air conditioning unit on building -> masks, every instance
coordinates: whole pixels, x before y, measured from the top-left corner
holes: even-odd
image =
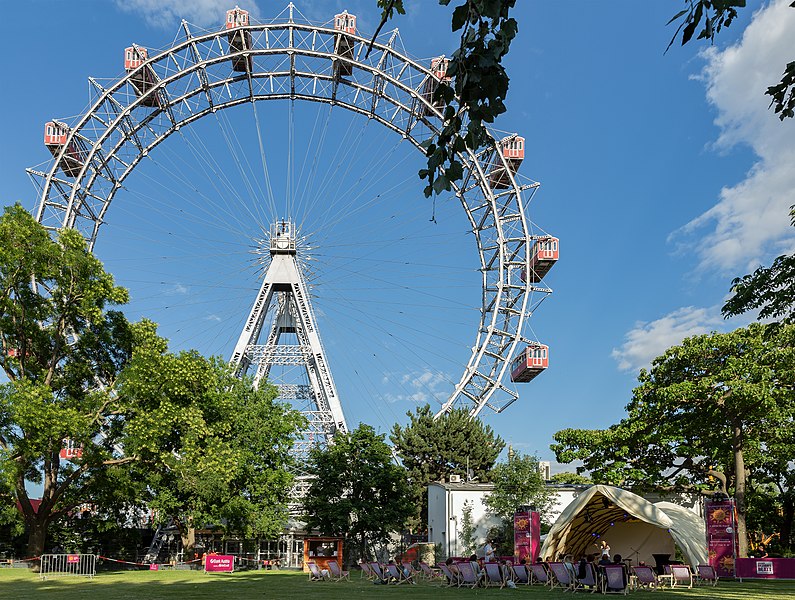
[[[457,474],[453,474],[449,475],[449,483],[461,483],[461,476]]]

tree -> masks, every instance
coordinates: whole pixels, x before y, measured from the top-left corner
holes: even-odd
[[[158,336],[152,323],[144,322],[138,329],[136,348],[119,386],[119,395],[124,403],[124,451],[137,455],[149,491],[148,505],[162,519],[174,517],[182,537],[183,549],[190,555],[195,541],[193,531],[196,526],[213,526],[248,537],[278,535],[283,529],[288,518],[287,503],[291,481],[289,450],[304,417],[275,400],[278,391],[271,386],[252,387],[251,381],[238,379],[227,364],[219,359],[206,359],[194,351],[168,354],[166,341]]]
[[[473,501],[464,501],[462,508],[462,512],[461,529],[458,533],[458,537],[462,545],[464,556],[469,556],[476,552],[477,542],[475,535],[475,525],[472,517],[473,505]]]
[[[317,529],[324,535],[344,536],[348,548],[353,548],[359,557],[368,557],[368,542],[385,542],[391,533],[401,530],[413,511],[411,496],[406,480],[406,471],[393,462],[390,448],[384,441],[385,435],[379,435],[368,425],[361,424],[353,432],[336,434],[332,442],[327,448],[316,447],[311,449],[308,470],[314,477],[304,503],[304,517],[308,530]]]
[[[455,409],[435,419],[428,404],[406,414],[411,421],[404,427],[395,424],[390,435],[390,439],[407,473],[415,508],[415,524],[427,524],[427,512],[426,489],[429,483],[443,480],[454,473],[466,479],[473,478],[487,482],[491,470],[499,454],[505,446],[504,441],[479,419],[473,419],[465,409]]]
[[[700,26],[701,28],[696,39],[707,39],[713,43],[715,36],[724,28],[728,28],[738,15],[737,9],[746,7],[746,0],[684,0],[686,7],[671,18],[668,24],[679,21],[679,25],[668,47],[669,49],[681,31],[681,44],[685,46],[692,38]],[[786,118],[795,118],[795,60],[786,65],[781,82],[775,85],[769,86],[765,94],[771,96],[771,105],[782,121]],[[790,7],[795,8],[795,2],[791,2]]]
[[[777,257],[770,267],[759,267],[755,272],[733,280],[731,289],[733,296],[728,299],[722,310],[725,318],[739,315],[760,308],[759,319],[778,320],[789,323],[795,322],[795,253]],[[792,224],[795,228],[795,205],[790,210]]]
[[[589,477],[573,472],[560,472],[552,475],[550,479],[550,483],[567,485],[589,485],[593,484],[593,480]]]
[[[253,523],[261,529],[274,528],[269,522],[283,514],[283,497],[289,482],[282,457],[297,420],[281,407],[272,404],[272,391],[253,392],[248,384],[235,380],[226,366],[193,353],[167,354],[167,342],[156,335],[155,324],[145,321],[131,326],[120,312],[105,309],[126,302],[128,296],[87,250],[85,242],[75,230],[64,229],[52,240],[47,231],[19,206],[7,207],[0,220],[0,363],[9,381],[0,386],[0,497],[10,506],[18,505],[28,532],[28,554],[37,556],[44,551],[48,526],[69,515],[78,505],[89,503],[120,515],[145,500],[181,515],[228,520],[237,527]],[[42,486],[41,504],[35,509],[27,489],[28,481]],[[77,449],[76,456],[61,458],[64,442]],[[218,502],[215,512],[206,509],[211,495]],[[15,517],[5,509],[1,516]]]
[[[507,462],[499,463],[492,470],[491,479],[495,489],[485,498],[485,505],[497,516],[512,527],[514,513],[522,506],[533,506],[543,518],[547,517],[553,501],[552,494],[547,488],[544,480],[539,469],[539,461],[537,457],[524,455],[517,453],[508,458]]]
[[[452,77],[450,84],[442,83],[436,89],[433,100],[442,104],[443,121],[440,132],[426,143],[427,168],[420,171],[420,178],[429,180],[425,190],[426,197],[453,189],[451,184],[463,178],[463,166],[455,154],[467,150],[478,151],[490,139],[484,124],[493,122],[496,117],[506,111],[504,103],[509,85],[509,78],[501,63],[518,31],[517,21],[509,16],[509,11],[515,6],[516,0],[466,0],[454,9],[452,15],[452,31],[461,31],[459,48],[453,53],[447,71],[447,76]],[[398,14],[405,14],[403,0],[377,0],[377,4],[382,10],[382,19],[373,40],[387,20]],[[450,0],[439,0],[439,4],[446,6],[450,4]]]
[[[764,479],[771,457],[785,454],[784,444],[795,438],[795,346],[795,326],[783,326],[773,329],[759,323],[725,334],[715,333],[688,338],[653,361],[651,372],[642,369],[624,420],[604,430],[565,430],[555,433],[553,449],[558,460],[567,463],[578,458],[596,482],[669,491],[693,491],[709,494],[717,492],[733,495],[737,506],[741,557],[747,553],[746,495],[749,482]]]

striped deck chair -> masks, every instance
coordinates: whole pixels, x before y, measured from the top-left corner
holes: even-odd
[[[688,588],[692,588],[693,582],[693,576],[688,565],[671,565],[672,587],[675,587],[679,585],[684,586],[685,584]]]
[[[461,562],[456,565],[459,572],[459,587],[464,586],[473,588],[479,585],[480,579],[471,562]]]
[[[373,571],[369,563],[364,561],[360,561],[359,565],[361,570],[361,578],[366,576],[368,580],[373,580],[377,577]]]
[[[370,561],[370,566],[375,576],[375,580],[384,583],[388,583],[389,579],[389,575],[384,571],[382,567],[379,562],[374,561]]]
[[[506,584],[506,574],[501,565],[495,562],[484,562],[484,573],[483,582],[485,587],[494,586],[498,586],[501,590]]]
[[[614,564],[602,566],[604,576],[602,583],[602,594],[613,593],[622,594],[626,595],[628,592],[628,584],[624,565]]]
[[[553,575],[551,589],[554,589],[558,587],[563,588],[563,591],[567,591],[573,588],[574,584],[574,578],[569,570],[563,562],[549,562],[548,566]]]
[[[586,585],[591,593],[595,593],[597,590],[597,580],[595,570],[593,565],[588,562],[585,566],[585,575],[581,578],[576,576],[573,587],[573,591],[581,590],[585,590]]]
[[[552,586],[552,578],[550,578],[547,569],[543,563],[535,563],[528,566],[530,572],[532,577],[531,584],[539,583],[545,586]]]
[[[414,582],[410,574],[407,575],[401,567],[393,563],[388,563],[385,568],[389,577],[389,582],[398,585],[407,582],[413,584]]]
[[[439,577],[441,573],[439,572],[435,572],[428,563],[424,561],[420,561],[419,564],[421,572],[424,578],[430,581],[435,579]]]
[[[518,585],[530,585],[532,576],[526,565],[522,564],[517,565],[513,565],[511,569],[513,574],[513,578],[514,582]]]
[[[716,586],[719,578],[715,569],[715,568],[710,565],[697,565],[698,579],[699,582],[707,583],[712,585],[713,587]]]
[[[636,586],[641,588],[654,589],[658,589],[659,585],[658,579],[656,574],[652,568],[648,566],[633,566],[632,568],[635,575]]]
[[[404,572],[408,573],[411,578],[418,578],[422,576],[422,572],[415,568],[412,563],[404,560],[401,564],[403,568]]]
[[[439,567],[445,578],[446,582],[445,582],[448,587],[456,586],[457,588],[459,585],[459,576],[457,572],[453,572],[447,564],[441,563]]]
[[[307,562],[306,564],[309,571],[309,581],[326,581],[329,579],[328,574],[323,574],[315,562]]]
[[[328,567],[332,581],[338,582],[344,579],[350,580],[349,574],[350,575],[349,571],[342,570],[336,560],[329,560],[328,563]]]

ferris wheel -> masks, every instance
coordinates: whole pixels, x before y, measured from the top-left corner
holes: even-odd
[[[162,238],[177,240],[167,253],[191,267],[161,274],[173,289],[165,294],[150,290],[149,304],[173,304],[184,288],[212,290],[215,305],[204,329],[226,326],[226,335],[216,334],[211,352],[229,356],[263,272],[274,260],[268,252],[272,224],[296,221],[295,254],[310,291],[322,297],[324,278],[342,280],[341,288],[376,306],[382,324],[360,336],[364,349],[378,337],[410,348],[410,353],[448,354],[432,343],[412,341],[413,334],[395,333],[389,300],[373,299],[350,283],[356,274],[390,282],[389,296],[403,313],[411,304],[402,294],[443,278],[433,272],[436,257],[446,250],[457,261],[460,240],[467,240],[472,265],[455,285],[475,290],[465,354],[454,358],[459,374],[446,375],[443,396],[434,388],[439,414],[463,406],[475,417],[486,407],[499,413],[519,397],[511,382],[528,382],[548,367],[548,348],[529,335],[529,318],[551,291],[542,280],[559,256],[559,240],[534,226],[525,211],[539,184],[519,175],[527,141],[518,135],[495,136],[482,151],[458,153],[465,173],[449,199],[439,198],[439,212],[447,211],[459,237],[437,241],[438,250],[424,251],[420,241],[436,229],[436,214],[418,216],[419,196],[401,214],[387,206],[397,200],[417,171],[411,165],[424,159],[423,144],[441,130],[441,107],[433,103],[433,92],[446,77],[447,61],[443,56],[421,61],[407,56],[396,29],[373,41],[357,31],[356,16],[343,11],[325,24],[310,23],[292,3],[272,21],[255,23],[244,9],[232,8],[217,31],[196,30],[183,20],[180,39],[160,51],[133,44],[123,51],[124,76],[105,81],[90,78],[90,107],[78,117],[47,122],[43,141],[53,156],[45,166],[28,169],[40,194],[36,219],[49,228],[71,227],[79,231],[103,260],[136,263],[131,272],[159,276]],[[373,321],[358,308],[334,317],[336,297],[330,293],[323,304],[324,320],[352,319],[346,330],[363,330]],[[135,229],[136,247],[126,251],[116,237],[103,249],[107,228],[116,232]],[[405,244],[369,270],[366,261],[393,242]],[[234,275],[248,280],[248,286],[237,290],[248,307],[243,310],[232,301]],[[329,159],[318,150],[328,144],[328,122],[335,123],[336,153]],[[405,271],[393,276],[383,266],[402,263],[395,256],[412,252]],[[434,320],[448,313],[441,295],[431,289],[420,293],[437,300]],[[266,100],[282,100],[287,106],[279,123],[275,110],[260,108]],[[251,107],[249,126],[237,127],[236,111]],[[322,259],[333,238],[339,251],[330,267]],[[266,156],[269,152],[288,174],[280,182]],[[386,138],[414,151],[409,159],[388,146]],[[391,174],[404,170],[404,183],[382,183]],[[433,326],[410,320],[418,338]],[[225,250],[235,236],[244,249],[236,255]],[[346,348],[338,355],[351,358],[356,372],[356,348]],[[193,272],[193,284],[182,285],[177,273]],[[323,196],[342,198],[334,208],[323,205]],[[219,126],[211,143],[203,133],[210,127]],[[279,136],[287,140],[282,149],[271,147]],[[198,293],[190,298],[194,307],[205,301]],[[372,122],[391,135],[373,134]],[[214,264],[220,265],[215,280],[208,275]],[[361,134],[353,127],[354,121],[363,122]],[[175,138],[181,145],[176,153],[171,148]],[[198,320],[185,312],[184,321]],[[298,105],[315,107],[313,114]],[[220,234],[208,233],[215,224]],[[402,233],[413,226],[413,236]]]

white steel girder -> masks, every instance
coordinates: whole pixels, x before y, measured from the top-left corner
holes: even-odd
[[[255,367],[254,383],[257,387],[263,378],[267,379],[273,365],[292,365],[305,368],[309,385],[273,382],[279,390],[279,398],[293,403],[308,420],[308,428],[301,432],[303,439],[295,445],[294,453],[299,462],[304,461],[311,445],[326,444],[335,433],[348,431],[343,411],[318,331],[305,281],[298,261],[296,249],[296,232],[291,221],[280,221],[270,227],[270,251],[271,259],[262,284],[236,345],[230,361],[239,376],[245,374],[251,367]],[[284,343],[282,336],[294,335],[298,343]],[[268,334],[261,344],[260,339],[264,332]],[[266,323],[270,323],[268,331],[264,331]]]

